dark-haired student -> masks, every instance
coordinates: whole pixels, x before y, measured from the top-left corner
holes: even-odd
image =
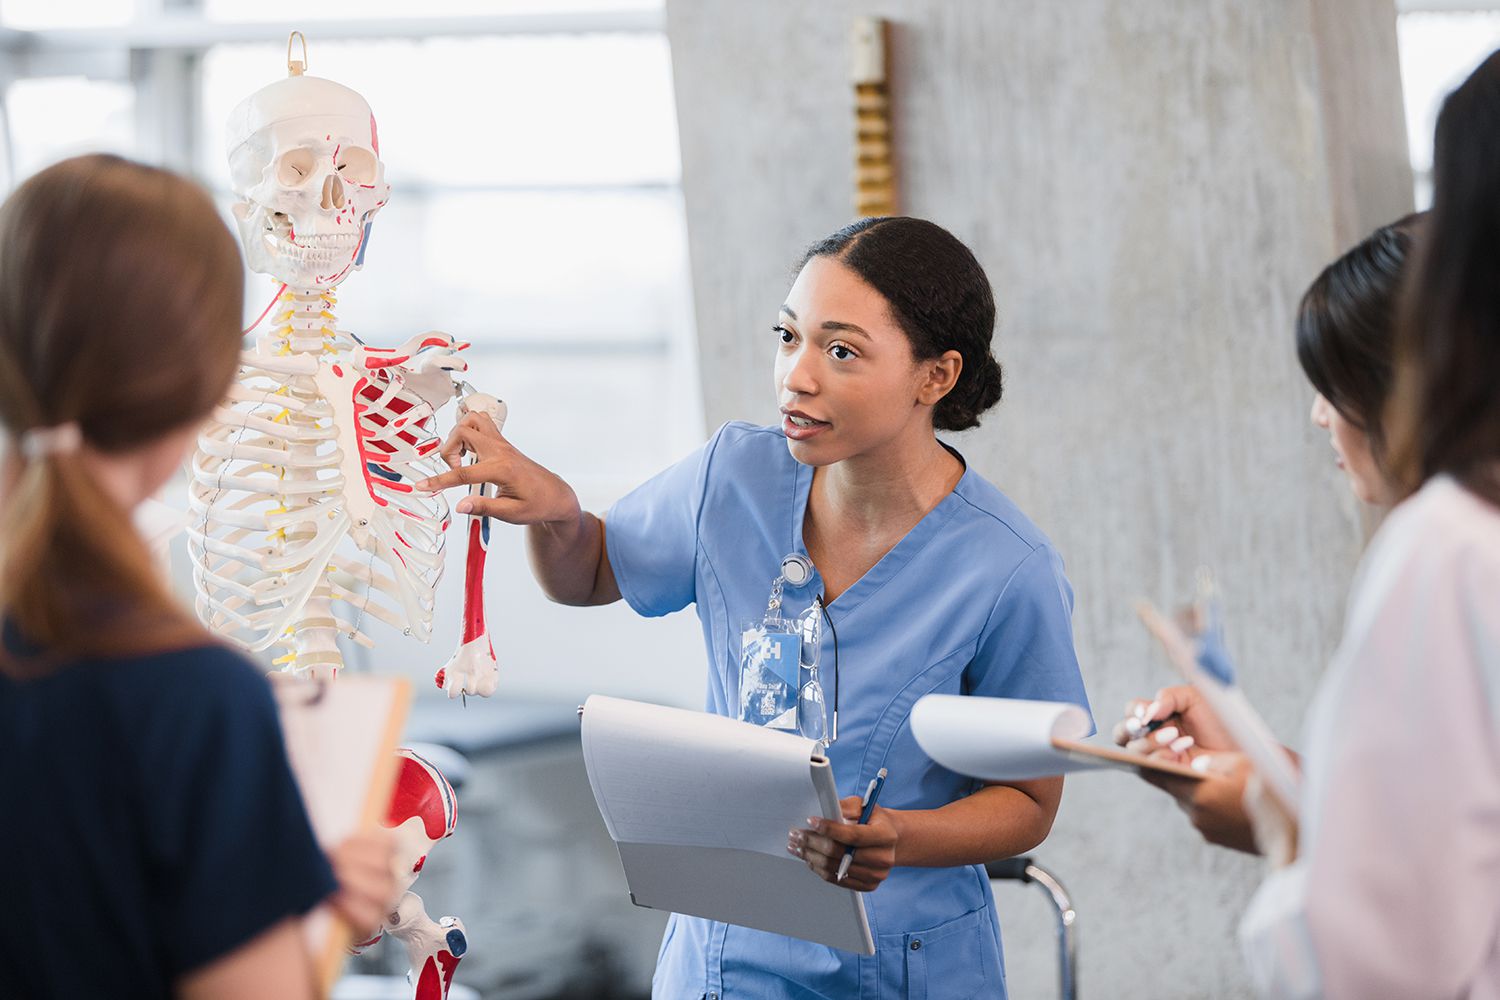
[[[326,899],[362,935],[377,927],[397,890],[389,831],[351,837],[326,858],[316,841],[290,771],[268,682],[253,665],[206,633],[171,596],[130,516],[181,466],[201,424],[227,392],[239,358],[243,276],[239,250],[206,191],[167,171],[100,154],[63,161],[26,180],[0,207],[0,720],[0,855],[7,859],[6,904],[0,914],[0,997],[255,998],[312,998],[318,987],[300,928],[302,915]]]
[[[1323,269],[1302,297],[1295,325],[1296,350],[1301,366],[1314,391],[1310,420],[1328,433],[1333,459],[1356,498],[1384,512],[1399,498],[1399,485],[1390,470],[1384,416],[1393,389],[1399,293],[1407,266],[1426,223],[1423,212],[1382,227]],[[1201,783],[1143,772],[1143,776],[1173,796],[1205,839],[1214,844],[1258,854],[1249,818],[1242,807],[1249,764],[1191,686],[1180,685],[1160,689],[1152,699],[1135,699],[1127,704],[1125,717],[1114,727],[1114,740],[1134,750],[1191,763],[1207,776]],[[1148,732],[1148,724],[1161,719],[1171,724]]]
[[[1263,994],[1278,998],[1476,998],[1500,996],[1500,392],[1500,118],[1500,55],[1497,51],[1445,100],[1435,132],[1434,201],[1398,314],[1395,386],[1385,422],[1387,464],[1401,498],[1369,544],[1351,592],[1342,639],[1305,718],[1299,822],[1293,824],[1252,782],[1245,804],[1274,868],[1253,899],[1239,929],[1250,974]]]
[[[806,586],[787,588],[785,610],[795,616],[820,594],[837,634],[838,733],[829,750],[848,823],[821,822],[789,832],[788,850],[830,881],[847,844],[857,848],[845,885],[865,892],[877,954],[866,957],[768,933],[678,914],[668,922],[653,989],[661,997],[813,998],[1006,995],[998,920],[982,862],[1026,852],[1047,837],[1059,801],[1061,778],[984,786],[939,767],[916,745],[908,720],[915,701],[932,692],[1086,702],[1071,635],[1072,594],[1056,550],[1022,512],[936,435],[972,427],[1001,396],[1001,371],[990,350],[996,311],[989,281],[972,253],[942,227],[911,218],[876,218],[854,223],[810,248],[765,340],[783,422],[769,428],[729,422],[701,449],[623,498],[602,518],[583,512],[570,486],[525,457],[483,422],[465,421],[444,453],[474,452],[480,461],[430,481],[439,488],[481,479],[500,484],[501,500],[468,503],[480,512],[527,526],[533,571],[550,598],[573,605],[607,604],[623,597],[642,615],[659,616],[696,604],[708,656],[707,709],[733,716],[742,622],[763,615],[771,583],[788,553],[807,555],[816,570]],[[855,825],[861,791],[882,766],[890,770],[879,805],[867,826]],[[829,672],[825,630],[824,684],[835,686]]]
[[[1263,992],[1278,997],[1434,999],[1500,997],[1500,391],[1500,62],[1495,52],[1445,101],[1435,130],[1434,201],[1398,326],[1397,379],[1387,426],[1392,468],[1405,496],[1386,519],[1365,555],[1348,605],[1344,636],[1306,717],[1300,829],[1287,827],[1272,839],[1296,844],[1287,864],[1270,874],[1240,925],[1246,957]]]

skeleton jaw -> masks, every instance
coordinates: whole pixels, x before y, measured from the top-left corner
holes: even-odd
[[[340,226],[337,231],[319,232],[320,227],[307,231],[297,231],[289,215],[252,202],[236,205],[236,215],[249,266],[256,272],[269,274],[293,288],[332,288],[353,270],[362,244],[364,226]]]

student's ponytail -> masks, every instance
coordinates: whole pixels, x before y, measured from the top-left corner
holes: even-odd
[[[0,513],[0,608],[27,645],[53,653],[125,652],[174,645],[179,638],[200,633],[168,591],[145,544],[124,509],[97,484],[70,453],[50,453],[24,458]]]
[[[151,651],[204,639],[204,633],[173,597],[128,512],[90,473],[85,457],[125,454],[195,426],[223,397],[238,360],[243,278],[237,246],[205,192],[177,175],[110,156],[86,156],[56,164],[28,180],[0,208],[0,431],[4,478],[0,482],[0,617],[42,661],[89,653]],[[0,657],[0,668],[24,671],[15,657]]]

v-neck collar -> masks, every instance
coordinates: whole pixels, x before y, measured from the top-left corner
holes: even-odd
[[[956,513],[963,501],[961,495],[972,473],[963,456],[950,446],[940,441],[945,450],[954,455],[965,469],[953,489],[930,510],[873,566],[825,607],[846,617],[877,592],[940,532]],[[797,461],[794,470],[791,543],[794,551],[809,558],[803,533],[814,468]],[[801,589],[813,594],[823,593],[823,577],[814,563],[814,577]]]

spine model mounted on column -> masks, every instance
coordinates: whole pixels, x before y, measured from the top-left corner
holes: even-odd
[[[275,664],[291,674],[332,682],[343,665],[337,637],[372,647],[367,631],[375,621],[427,642],[451,514],[444,497],[419,494],[411,484],[444,470],[434,414],[467,387],[454,378],[468,367],[458,354],[467,346],[440,332],[418,333],[396,348],[372,348],[338,325],[336,288],[363,264],[374,218],[389,198],[374,114],[359,93],[332,81],[305,75],[306,59],[290,59],[289,75],[248,96],[230,115],[227,142],[235,214],[249,267],[273,279],[272,300],[247,334],[266,324],[243,356],[238,379],[200,438],[192,469],[189,536],[198,614],[208,627],[251,651],[279,648]],[[409,945],[418,1000],[442,1000],[467,945],[461,921],[428,917],[419,898],[408,892],[383,928]],[[401,829],[412,817],[411,803],[429,803],[406,862],[413,880],[433,842],[452,835],[457,815],[452,788],[430,763],[405,750],[388,825]],[[482,546],[470,546],[479,565],[465,576],[465,641],[436,681],[451,697],[494,692],[498,667],[487,635],[473,643],[467,619],[483,621]],[[463,404],[503,420],[503,403],[474,393]]]
[[[897,188],[892,142],[887,50],[889,35],[888,23],[879,17],[855,17],[852,34],[852,58],[851,77],[854,89],[855,131],[855,212],[858,217],[897,215]]]

